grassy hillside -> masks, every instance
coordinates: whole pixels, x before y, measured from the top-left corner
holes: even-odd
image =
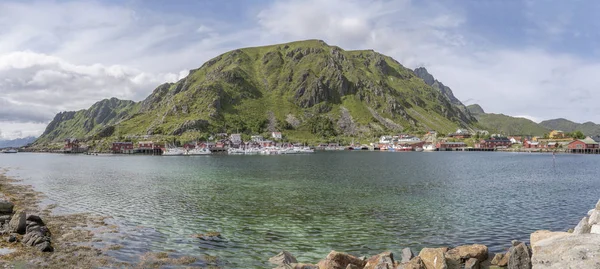
[[[509,116],[502,114],[485,113],[481,106],[474,104],[467,107],[470,111],[477,119],[479,124],[482,128],[494,133],[499,133],[507,135],[526,135],[541,136],[550,131],[550,130],[528,119]]]
[[[104,100],[84,111],[59,113],[37,142],[46,143],[67,137],[121,137],[145,135],[175,136],[194,139],[216,132],[264,133],[281,129],[289,139],[314,142],[338,139],[346,137],[369,138],[392,132],[434,130],[445,133],[451,132],[460,127],[469,128],[476,121],[468,112],[463,110],[438,89],[427,84],[411,70],[391,58],[373,51],[347,51],[319,40],[309,40],[269,46],[239,49],[220,55],[210,60],[178,82],[164,84],[155,89],[151,95],[141,102]]]
[[[554,119],[541,122],[540,125],[546,128],[554,130],[561,130],[565,132],[569,132],[580,131],[587,135],[591,136],[600,135],[600,125],[592,122],[578,123],[562,118]]]

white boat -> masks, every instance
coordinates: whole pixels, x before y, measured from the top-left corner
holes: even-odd
[[[314,149],[313,149],[309,147],[305,146],[303,147],[295,147],[294,150],[298,153],[313,153],[315,152]]]
[[[182,148],[166,148],[162,155],[165,156],[181,156],[185,154],[185,150]]]
[[[2,151],[2,153],[15,153],[19,152],[15,149],[10,149]]]
[[[416,147],[415,150],[417,152],[423,152],[424,150],[424,149],[420,147]]]
[[[436,145],[430,144],[426,144],[428,145],[424,145],[423,150],[425,152],[432,152],[437,150],[435,146]]]
[[[213,153],[207,148],[199,147],[195,147],[197,148],[190,149],[184,154],[190,156],[203,155],[208,155]]]
[[[280,154],[280,149],[275,147],[267,147],[263,149],[262,149],[260,153],[260,154],[265,155],[273,155]]]
[[[228,154],[234,155],[238,155],[245,154],[245,150],[240,148],[229,148],[228,150]]]
[[[260,148],[256,147],[252,147],[250,148],[246,148],[244,151],[245,154],[248,155],[253,155],[260,154],[262,150]]]

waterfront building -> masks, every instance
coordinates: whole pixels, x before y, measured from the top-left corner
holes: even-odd
[[[568,144],[568,148],[572,150],[576,150],[593,149],[598,149],[599,147],[599,143],[595,141],[590,137],[586,137],[585,139],[576,140]]]
[[[119,154],[117,153],[126,154],[132,154],[134,153],[133,144],[132,142],[113,142],[112,145],[111,149],[112,153],[114,153]]]
[[[229,140],[234,144],[238,145],[242,143],[242,135],[240,134],[231,134]]]

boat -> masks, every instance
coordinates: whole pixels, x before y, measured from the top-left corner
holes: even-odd
[[[294,149],[296,152],[297,153],[313,153],[315,152],[314,149],[311,148],[307,146],[302,146],[304,147],[294,147]]]
[[[207,148],[203,147],[195,147],[197,148],[189,149],[186,153],[185,151],[185,155],[191,156],[202,155],[208,155],[213,153]]]
[[[163,152],[162,156],[181,156],[185,154],[185,150],[182,148],[166,148]]]
[[[402,146],[398,145],[394,147],[396,152],[401,152],[412,151],[412,147],[408,146]]]
[[[244,154],[249,155],[254,155],[259,154],[261,153],[261,149],[257,147],[249,147],[251,148],[247,148],[244,150]]]
[[[416,147],[415,150],[417,152],[422,152],[425,150],[421,147]]]
[[[2,153],[15,153],[19,152],[15,149],[10,149],[2,151]]]
[[[430,144],[426,144],[428,145],[424,145],[423,150],[423,152],[432,152],[437,150],[435,146],[436,145]]]
[[[227,150],[228,154],[234,155],[238,155],[245,154],[245,150],[241,148],[230,148]]]

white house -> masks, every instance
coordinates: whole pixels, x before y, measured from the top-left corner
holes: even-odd
[[[413,136],[409,136],[405,137],[398,139],[398,142],[420,142],[421,140],[420,138]]]
[[[282,133],[280,132],[272,132],[271,136],[272,136],[273,139],[280,140],[282,139]]]
[[[231,134],[230,137],[231,142],[235,144],[240,144],[242,142],[242,138],[241,134]]]
[[[379,142],[379,143],[384,144],[388,144],[392,142],[392,136],[381,136]]]
[[[264,140],[263,136],[259,135],[255,135],[251,136],[251,141],[254,142],[262,142]]]

